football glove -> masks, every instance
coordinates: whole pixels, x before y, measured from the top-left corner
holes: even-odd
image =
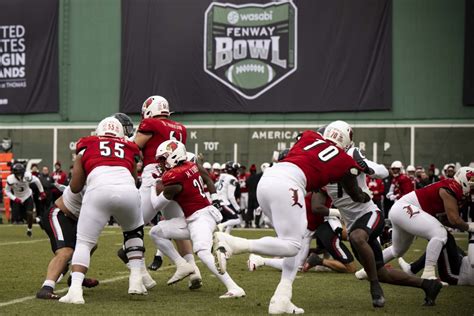
[[[21,199],[17,198],[16,199],[15,197],[14,202],[18,204],[22,204],[23,203]]]
[[[215,208],[221,212],[222,212],[222,209],[221,202],[217,194],[218,193],[213,193],[212,195],[211,193],[211,198],[212,204]]]
[[[357,163],[363,170],[363,172],[369,175],[371,175],[375,173],[373,169],[369,167],[365,160],[364,160],[365,158],[360,152],[358,149],[355,149],[353,153],[353,157],[354,159]]]
[[[44,192],[40,192],[39,196],[39,200],[45,200],[46,198],[46,193]]]

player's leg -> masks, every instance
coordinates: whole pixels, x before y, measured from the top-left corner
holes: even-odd
[[[167,220],[161,221],[150,230],[150,235],[156,247],[176,265],[176,273],[168,280],[167,284],[171,285],[180,281],[195,272],[194,266],[186,261],[175,248],[170,239],[179,240],[188,240],[190,237],[189,231],[184,216]]]
[[[60,302],[78,304],[84,304],[82,286],[85,276],[90,264],[90,257],[91,251],[96,244],[100,234],[107,223],[111,215],[109,203],[110,201],[110,192],[103,188],[98,188],[87,193],[84,196],[81,212],[77,226],[77,237],[75,250],[72,259],[71,285],[66,295],[60,299]]]
[[[230,234],[231,231],[234,226],[240,225],[240,220],[238,215],[235,210],[231,205],[225,206],[223,204],[222,208],[223,222],[222,222],[216,226],[220,232],[224,232],[228,234]]]
[[[34,207],[34,201],[32,196],[31,196],[23,202],[23,207],[26,213],[27,227],[27,234],[30,238],[32,235],[32,227],[34,219],[33,213]]]
[[[449,284],[450,285],[457,285],[458,281],[463,258],[465,254],[457,245],[455,239],[452,234],[448,233],[448,239],[445,246],[442,250],[438,260],[438,272],[440,280]]]
[[[193,250],[210,271],[226,286],[227,292],[219,298],[233,298],[245,296],[244,290],[237,285],[232,279],[228,273],[220,274],[216,268],[214,258],[211,252],[212,242],[212,235],[216,225],[214,218],[210,215],[206,208],[196,213],[187,219],[190,236],[193,244]]]

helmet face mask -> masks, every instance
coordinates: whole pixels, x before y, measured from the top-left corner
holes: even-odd
[[[168,117],[171,113],[169,109],[169,104],[167,100],[163,97],[156,95],[155,96],[151,96],[143,103],[141,112],[142,114],[142,118],[151,118],[157,116],[164,116]]]
[[[346,151],[354,145],[352,140],[353,136],[353,132],[352,129],[348,123],[338,120],[340,121],[335,121],[329,124],[324,128],[323,137],[328,140],[336,144],[340,148]]]
[[[234,163],[233,161],[229,161],[225,163],[225,167],[224,168],[225,172],[229,174],[236,175],[238,171],[239,167],[240,169],[240,164],[238,163]]]
[[[178,164],[187,160],[187,154],[185,146],[181,142],[174,140],[168,140],[159,145],[156,152],[155,158],[162,168],[169,170],[177,166]]]
[[[108,117],[104,119],[98,124],[98,125],[96,129],[96,135],[99,136],[111,136],[113,137],[124,138],[125,136],[123,127],[119,120],[113,117]]]
[[[25,166],[21,163],[15,163],[12,167],[12,172],[18,179],[22,179],[24,176],[26,170]]]

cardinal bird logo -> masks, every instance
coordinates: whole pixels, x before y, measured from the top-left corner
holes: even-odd
[[[178,146],[177,143],[173,142],[171,142],[167,145],[166,149],[168,152],[172,152],[177,149]]]
[[[302,204],[299,203],[299,200],[298,189],[291,189],[291,188],[288,190],[292,192],[292,196],[293,204],[290,206],[294,206],[297,205],[301,208],[303,207]]]
[[[147,108],[152,104],[153,100],[154,99],[150,97],[150,98],[146,100],[145,105],[146,109]]]

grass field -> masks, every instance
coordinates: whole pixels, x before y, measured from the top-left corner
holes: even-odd
[[[132,297],[127,294],[128,282],[128,270],[114,254],[122,242],[121,230],[107,227],[101,236],[98,249],[92,259],[89,276],[100,279],[101,283],[97,288],[84,290],[85,305],[75,305],[63,304],[56,301],[42,301],[34,298],[36,291],[41,287],[48,263],[52,255],[46,234],[35,225],[33,238],[29,239],[26,235],[24,226],[0,225],[0,315],[86,314],[90,315],[105,314],[192,315],[259,315],[266,314],[269,300],[279,280],[280,272],[266,266],[255,272],[249,272],[246,267],[247,255],[234,256],[229,263],[230,274],[238,284],[246,290],[247,298],[220,301],[217,297],[225,292],[225,288],[199,263],[203,277],[204,286],[196,291],[187,290],[187,280],[172,286],[167,286],[166,282],[175,270],[167,260],[159,271],[150,273],[159,284],[144,297]],[[385,308],[376,311],[371,305],[368,282],[357,280],[352,274],[322,273],[311,272],[303,275],[299,273],[295,282],[293,300],[295,304],[305,309],[306,314],[333,315],[370,315],[381,314],[404,315],[474,315],[474,287],[454,286],[444,288],[439,296],[435,307],[422,307],[424,293],[417,289],[383,285],[387,302]],[[411,261],[421,254],[426,244],[424,240],[417,240],[405,258]],[[235,231],[236,235],[253,238],[271,234],[271,231]],[[457,233],[458,244],[465,250],[467,246],[466,235]],[[154,250],[147,235],[146,241],[148,261],[152,258]],[[67,286],[63,280],[56,288],[57,292],[64,294]]]

